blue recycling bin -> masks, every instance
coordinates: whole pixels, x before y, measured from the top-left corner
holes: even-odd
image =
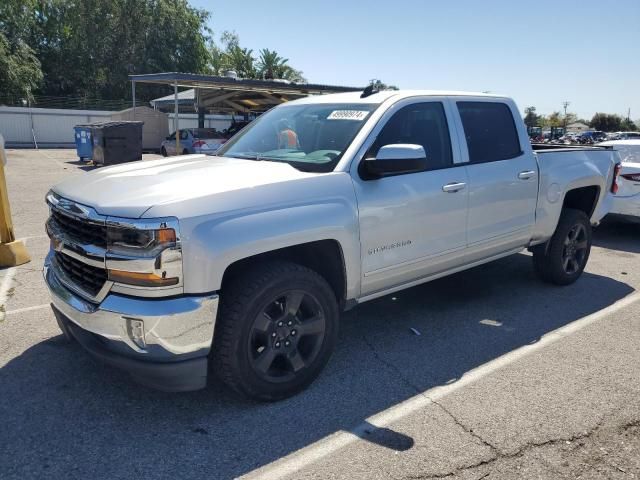
[[[80,160],[91,160],[92,158],[93,146],[91,130],[91,125],[76,125],[74,128],[75,143],[78,156]]]

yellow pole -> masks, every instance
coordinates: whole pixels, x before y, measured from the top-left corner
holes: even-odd
[[[16,241],[12,223],[4,167],[6,163],[6,155],[4,149],[4,139],[0,134],[0,267],[11,267],[21,265],[30,261],[30,257],[24,245],[21,241]]]

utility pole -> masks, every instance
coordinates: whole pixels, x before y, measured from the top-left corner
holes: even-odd
[[[564,111],[564,128],[566,134],[567,122],[567,108],[570,104],[570,102],[568,101],[564,101],[562,105],[563,105]]]

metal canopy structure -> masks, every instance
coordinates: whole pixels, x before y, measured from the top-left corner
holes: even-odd
[[[189,88],[195,90],[194,101],[200,127],[204,126],[204,113],[234,113],[243,114],[247,120],[251,113],[259,114],[275,106],[291,100],[308,96],[335,93],[361,91],[363,88],[312,84],[300,84],[289,82],[285,80],[271,80],[239,79],[235,75],[225,76],[217,76],[185,73],[167,72],[151,74],[129,75],[129,79],[132,83],[133,108],[135,113],[136,101],[136,84],[141,83],[174,86],[174,114],[175,130],[179,133],[179,105],[184,103],[184,98],[180,99],[178,88]],[[179,134],[177,134],[177,149],[179,150]]]
[[[274,106],[297,98],[301,98],[309,95],[315,95],[344,92],[359,91],[363,88],[312,84],[302,84],[292,83],[285,80],[265,80],[241,79],[230,76],[217,76],[172,72],[152,74],[130,75],[134,94],[136,83],[143,83],[173,86],[174,91],[181,87],[195,89],[195,102],[197,111],[204,110],[208,112],[223,113],[239,113],[262,112]],[[181,104],[184,99],[178,99]]]

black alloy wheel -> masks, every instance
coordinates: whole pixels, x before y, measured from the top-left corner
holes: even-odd
[[[317,299],[310,293],[299,290],[289,290],[268,303],[254,320],[248,340],[248,350],[252,367],[260,377],[269,382],[289,382],[298,372],[312,364],[319,354],[326,327],[325,314]]]

